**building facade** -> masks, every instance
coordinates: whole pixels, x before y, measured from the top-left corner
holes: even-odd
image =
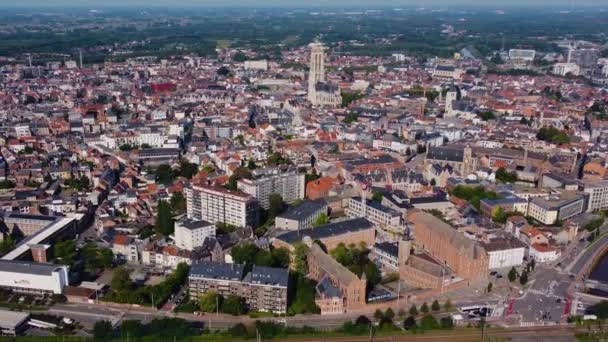
[[[204,185],[202,186],[191,186],[185,189],[187,205],[187,218],[191,220],[199,220],[215,223],[219,222],[233,225],[239,227],[256,226],[258,218],[257,203],[255,199],[249,195],[238,191],[232,191],[218,187]]]
[[[289,169],[284,171],[277,168],[267,168],[263,169],[257,169],[252,172],[254,179],[243,179],[238,181],[237,185],[238,189],[257,199],[261,207],[267,210],[270,206],[270,194],[275,193],[280,195],[285,203],[291,203],[299,199],[303,199],[305,195],[305,174],[299,173],[294,169]]]
[[[68,276],[69,272],[69,267],[65,265],[60,265],[21,261],[4,260],[0,260],[0,287],[20,293],[43,294],[62,294],[64,287],[69,284]]]
[[[291,207],[285,212],[279,215],[275,219],[275,226],[280,229],[289,230],[297,230],[310,228],[317,219],[323,214],[327,215],[328,209],[328,204],[322,199],[312,201],[306,201],[295,207]]]
[[[175,227],[174,231],[175,243],[178,248],[190,251],[194,250],[195,248],[203,246],[205,239],[208,237],[214,238],[216,235],[216,228],[215,224],[203,220],[195,221],[189,220],[186,218],[175,222]]]

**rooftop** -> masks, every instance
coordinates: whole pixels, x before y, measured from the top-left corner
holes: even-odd
[[[25,261],[7,260],[0,260],[0,272],[7,272],[25,274],[29,274],[45,276],[49,276],[60,269],[66,266],[52,264],[32,262]]]
[[[313,214],[322,209],[327,207],[326,201],[322,199],[311,201],[304,201],[299,205],[295,207],[291,207],[283,213],[276,217],[293,220],[297,220],[305,218]]]
[[[314,228],[303,229],[298,231],[291,231],[276,237],[278,239],[287,243],[290,244],[301,241],[304,236],[310,237],[313,241],[319,239],[346,234],[368,229],[373,229],[373,226],[371,222],[364,218],[356,218],[342,221],[319,226]]]
[[[229,264],[205,261],[202,261],[195,263],[191,266],[189,278],[218,279],[223,280],[240,281],[243,279],[244,271],[244,265],[236,264]]]
[[[360,281],[358,277],[344,266],[327,254],[316,244],[312,244],[312,246],[310,249],[309,254],[313,256],[320,268],[333,277],[336,278],[341,285],[346,286],[356,281]]]

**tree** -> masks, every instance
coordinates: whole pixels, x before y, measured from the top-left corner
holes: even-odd
[[[8,235],[7,237],[3,239],[0,243],[0,255],[4,255],[11,251],[15,246],[15,242],[12,236]]]
[[[440,328],[439,324],[434,316],[430,314],[427,314],[421,319],[420,324],[420,328],[424,330],[432,330]]]
[[[395,315],[394,311],[390,308],[389,308],[385,311],[384,316],[384,318],[392,321],[394,319]]]
[[[427,147],[426,149],[426,145],[417,145],[417,154],[421,154],[426,153]]]
[[[247,168],[250,170],[254,170],[258,167],[257,166],[254,160],[253,159],[249,159],[248,163],[247,164]]]
[[[167,202],[159,199],[157,209],[157,214],[155,228],[156,232],[160,235],[166,236],[171,235],[174,231],[174,221],[172,215],[172,210],[171,205]]]
[[[421,307],[420,310],[422,313],[427,314],[429,312],[429,308],[426,302],[424,302]]]
[[[240,315],[246,313],[246,304],[245,299],[239,296],[234,295],[230,295],[223,301],[222,308],[222,312],[233,315]]]
[[[206,312],[216,312],[218,308],[217,306],[219,302],[221,297],[215,292],[213,291],[209,291],[201,296],[199,299],[199,306],[201,311]]]
[[[501,206],[498,206],[494,211],[493,215],[492,216],[492,220],[497,223],[506,223],[507,217],[507,216],[504,210]]]
[[[199,167],[197,164],[191,163],[186,160],[181,160],[180,163],[180,176],[190,179],[199,172]]]
[[[441,318],[440,323],[440,327],[443,329],[451,329],[455,326],[454,325],[452,318],[450,316],[446,316],[446,317]]]
[[[183,213],[186,211],[186,200],[182,192],[174,192],[171,197],[170,202],[171,207],[172,211],[175,215]]]
[[[161,184],[165,184],[165,185],[169,184],[173,181],[174,177],[174,173],[170,165],[166,164],[162,164],[157,167],[157,168],[155,172],[156,181]]]
[[[514,282],[517,278],[517,272],[515,268],[516,267],[512,267],[508,274],[508,278],[510,282]]]
[[[121,324],[120,329],[120,333],[121,337],[125,337],[136,338],[142,337],[146,335],[146,329],[140,320],[124,320]]]
[[[487,293],[490,293],[492,290],[493,286],[492,282],[489,282],[487,286]]]
[[[293,288],[294,293],[292,302],[288,309],[288,314],[292,315],[296,314],[313,313],[319,313],[320,311],[315,302],[316,291],[314,282],[300,273],[294,272],[290,273],[291,283],[296,285]]]
[[[406,318],[403,323],[403,328],[406,330],[412,330],[416,328],[417,326],[416,320],[414,316],[413,315]]]
[[[244,62],[248,60],[248,57],[241,51],[237,51],[233,57],[233,61],[238,62]]]
[[[598,318],[598,319],[603,320],[608,319],[608,302],[607,300],[603,300],[596,304],[593,308],[595,313]]]
[[[508,172],[503,166],[496,171],[496,179],[504,183],[513,183],[517,182],[518,178],[517,173],[515,172]]]
[[[418,314],[418,310],[415,304],[412,304],[412,305],[409,310],[409,314],[413,316],[417,316]]]
[[[298,242],[294,244],[293,258],[294,262],[294,267],[297,272],[303,275],[308,274],[307,260],[307,256],[309,249],[307,245],[302,242]]]
[[[436,186],[436,182],[435,178],[432,178],[430,182],[431,187],[432,186]]]
[[[269,197],[269,203],[270,201],[269,207],[268,214],[271,219],[273,219],[282,212],[285,205],[283,201],[283,199],[281,195],[277,193],[271,193]]]
[[[329,223],[329,219],[327,214],[322,212],[312,224],[312,227],[315,227],[323,225]]]
[[[59,260],[60,263],[70,265],[75,261],[76,254],[76,243],[72,240],[65,240],[67,241],[62,241],[55,244],[53,249],[55,257]]]
[[[384,317],[384,313],[379,309],[377,309],[374,313],[374,318],[379,321],[380,319],[381,321]]]
[[[111,287],[115,292],[119,292],[128,290],[131,288],[132,284],[130,277],[129,271],[123,267],[119,267],[113,270],[113,276],[111,282]]]
[[[111,249],[107,248],[100,248],[102,249],[98,249],[98,253],[97,257],[99,258],[99,266],[104,268],[108,268],[112,266],[114,259],[114,255]]]
[[[520,283],[521,285],[525,285],[528,281],[528,273],[525,269],[520,276]]]
[[[433,311],[439,311],[441,308],[439,302],[436,300],[434,300],[431,305],[432,312]]]
[[[288,249],[282,247],[280,248],[276,248],[272,249],[271,253],[272,255],[272,267],[287,268],[288,268],[291,262],[290,253]]]
[[[452,304],[450,299],[448,298],[444,304],[444,310],[448,311],[452,309]]]
[[[376,191],[378,192],[374,192],[372,196],[372,201],[377,202],[381,202],[383,197],[384,197],[384,193],[380,191]]]
[[[113,335],[113,328],[111,322],[107,321],[103,320],[105,321],[98,321],[94,324],[93,333],[94,339],[100,341],[108,341],[112,339]]]

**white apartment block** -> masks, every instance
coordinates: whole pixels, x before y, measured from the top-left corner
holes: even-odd
[[[174,233],[175,243],[178,248],[191,251],[199,247],[203,246],[205,240],[208,236],[212,238],[216,236],[216,228],[215,224],[200,220],[201,221],[194,221],[186,219],[175,221],[175,228]]]
[[[268,209],[270,205],[270,194],[275,193],[280,195],[285,203],[291,203],[299,199],[303,199],[305,195],[305,174],[300,174],[294,169],[290,169],[283,171],[277,168],[266,168],[252,171],[254,179],[243,179],[238,181],[237,185],[238,189],[256,198],[259,202],[261,207]]]
[[[220,222],[233,225],[238,227],[257,226],[257,204],[256,199],[245,193],[237,191],[232,191],[219,187],[203,185],[204,186],[192,186],[185,189],[187,204],[187,218],[191,220],[201,220],[214,223]]]
[[[580,68],[577,64],[573,63],[556,63],[553,67],[553,74],[559,75],[561,76],[565,76],[569,73],[575,76],[581,75],[580,74]]]

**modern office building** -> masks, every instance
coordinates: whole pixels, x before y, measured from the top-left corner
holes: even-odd
[[[291,167],[286,169],[276,168],[269,168],[257,169],[252,171],[252,179],[243,179],[238,181],[237,186],[239,190],[244,192],[257,199],[261,207],[267,210],[270,206],[270,195],[276,193],[280,195],[285,203],[291,203],[299,199],[303,199],[305,195],[305,174],[298,173],[296,169]]]
[[[245,274],[245,266],[238,264],[230,264],[201,261],[191,266],[189,277],[189,290],[190,298],[199,298],[204,294],[212,291],[223,296],[234,295],[244,298],[250,310],[263,311],[271,311],[275,313],[285,313],[287,309],[287,298],[289,274],[287,269],[256,266],[253,266],[251,272]]]
[[[608,180],[594,180],[592,181],[585,181],[583,184],[583,191],[587,194],[588,198],[587,205],[587,212],[592,212],[596,210],[607,209],[608,207]]]
[[[216,228],[215,224],[202,220],[191,220],[185,217],[175,222],[174,235],[175,239],[175,243],[178,248],[190,251],[194,250],[195,248],[203,246],[205,239],[209,237],[213,239],[216,235]]]
[[[27,323],[30,317],[30,313],[28,312],[11,311],[2,309],[0,309],[0,335],[5,336],[16,336],[24,330],[27,329]]]
[[[327,214],[328,210],[328,206],[325,200],[319,199],[320,200],[306,201],[295,207],[291,207],[286,211],[275,218],[275,224],[276,228],[287,230],[297,230],[310,228],[317,219],[323,214]]]
[[[0,287],[6,289],[21,293],[44,294],[48,293],[53,294],[61,294],[64,287],[68,285],[68,279],[69,267],[65,265],[60,265],[22,261],[4,260],[0,260]]]
[[[247,194],[239,191],[232,191],[220,187],[204,185],[198,186],[193,185],[185,189],[187,205],[187,218],[196,221],[204,221],[212,223],[225,223],[240,227],[250,226],[255,227],[258,222],[258,213],[257,202],[254,198]]]
[[[552,225],[559,221],[562,221],[577,215],[583,213],[585,208],[585,195],[576,191],[565,191],[563,192],[543,197],[536,197],[531,199],[528,208],[528,216],[529,216],[542,223],[548,225]]]

